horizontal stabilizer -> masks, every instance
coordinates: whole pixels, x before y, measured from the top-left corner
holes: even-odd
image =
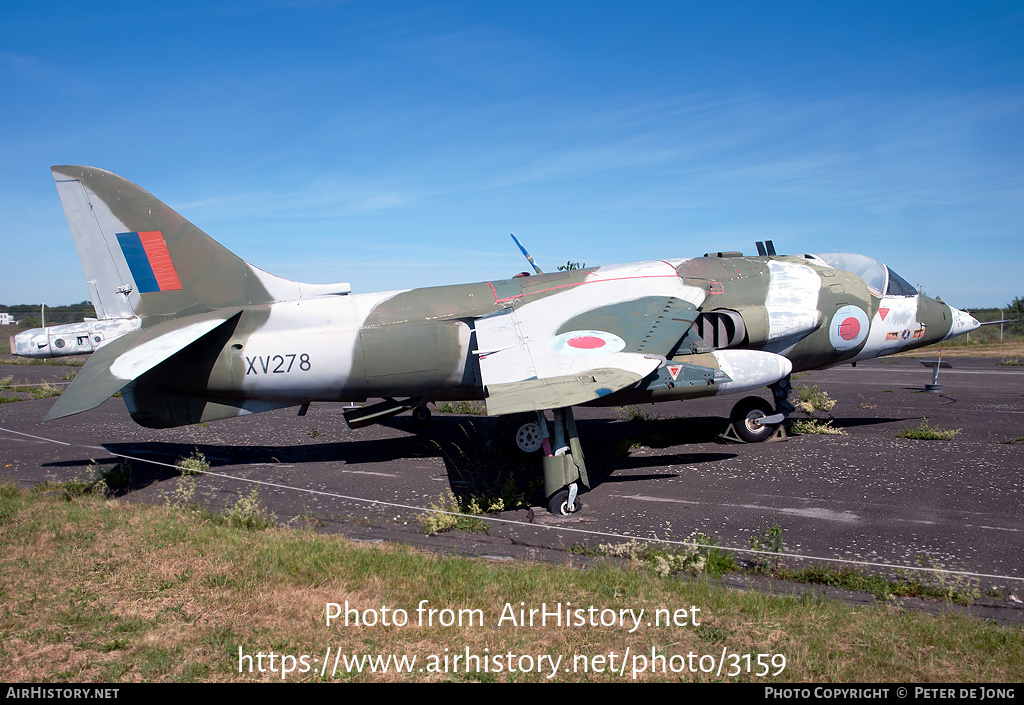
[[[109,343],[92,355],[87,363],[76,376],[44,418],[48,420],[59,418],[94,408],[137,378],[239,314],[242,309],[223,309],[182,319],[171,320],[146,329],[127,334]]]

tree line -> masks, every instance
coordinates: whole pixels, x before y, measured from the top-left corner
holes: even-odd
[[[50,307],[46,305],[45,318],[47,326],[54,325],[81,322],[86,317],[96,317],[95,309],[90,301],[84,301],[77,304]],[[0,313],[10,313],[22,328],[41,327],[41,304],[20,304],[18,305],[0,305]]]

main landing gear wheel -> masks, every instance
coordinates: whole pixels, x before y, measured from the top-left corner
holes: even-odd
[[[577,496],[574,502],[573,508],[570,511],[569,504],[569,489],[565,488],[557,492],[548,499],[548,510],[551,514],[565,516],[579,512],[582,508],[582,504]]]
[[[425,404],[415,407],[412,411],[412,415],[413,421],[419,424],[424,424],[430,421],[432,415],[430,409]]]
[[[542,436],[536,413],[526,412],[502,417],[499,421],[497,431],[497,441],[502,448],[513,455],[530,456],[539,455],[542,449]]]
[[[734,431],[739,438],[748,443],[755,443],[764,441],[771,437],[777,428],[777,424],[761,424],[758,420],[773,415],[774,411],[771,405],[765,400],[759,397],[750,396],[740,400],[733,409],[730,419]]]

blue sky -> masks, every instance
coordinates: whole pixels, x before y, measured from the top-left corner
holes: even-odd
[[[359,292],[505,278],[527,267],[508,235],[515,231],[546,270],[570,260],[598,265],[734,250],[755,254],[754,241],[772,239],[780,253],[854,251],[880,258],[910,281],[960,307],[1001,306],[1024,292],[1024,4],[993,2],[704,2],[260,2],[5,3],[0,9],[0,252],[0,303],[68,304],[89,298],[48,168],[54,164],[85,164],[111,170],[141,185],[243,258],[274,274],[311,283],[347,281]]]

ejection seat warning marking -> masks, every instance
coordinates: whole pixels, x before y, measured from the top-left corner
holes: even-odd
[[[245,357],[247,364],[246,375],[267,374],[282,374],[290,372],[294,369],[308,372],[311,368],[310,358],[306,352],[301,354],[292,354]]]

